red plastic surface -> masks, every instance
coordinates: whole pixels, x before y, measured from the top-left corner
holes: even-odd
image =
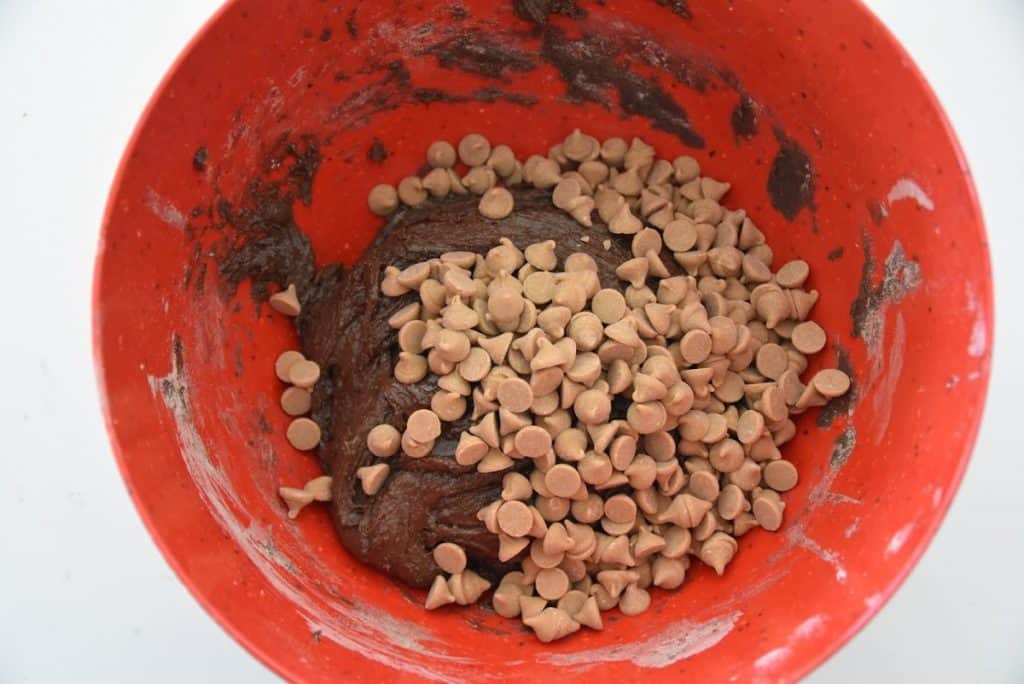
[[[95,337],[98,372],[115,453],[143,519],[173,568],[212,615],[256,656],[288,679],[474,679],[700,677],[702,681],[794,680],[818,664],[866,622],[898,586],[932,537],[962,477],[982,412],[989,369],[992,325],[991,284],[983,224],[968,170],[945,118],[921,76],[892,37],[858,3],[811,0],[695,3],[689,20],[654,2],[583,3],[587,17],[550,19],[569,39],[584,34],[637,35],[717,73],[704,92],[679,84],[677,74],[632,60],[635,72],[653,76],[685,108],[707,145],[691,150],[643,117],[623,115],[611,93],[608,106],[567,100],[565,81],[547,64],[495,80],[443,65],[420,48],[445,35],[494,35],[528,52],[539,50],[538,34],[503,2],[417,3],[238,2],[229,2],[192,42],[157,91],[125,153],[104,220],[95,281]],[[681,592],[656,592],[652,611],[638,618],[609,618],[603,632],[585,631],[554,645],[541,645],[518,625],[479,608],[424,613],[421,595],[359,565],[338,545],[325,511],[312,509],[290,522],[274,490],[317,474],[314,461],[287,445],[272,361],[296,340],[289,322],[253,305],[246,286],[232,300],[221,296],[213,269],[184,282],[195,244],[184,229],[193,207],[209,206],[215,189],[232,201],[282,133],[312,132],[321,139],[323,158],[309,207],[296,203],[297,223],[311,236],[320,263],[354,260],[381,224],[365,209],[366,190],[381,179],[393,182],[420,166],[427,143],[479,130],[524,155],[543,151],[578,125],[597,137],[641,135],[668,158],[691,152],[710,175],[734,182],[728,204],[747,209],[775,246],[777,264],[798,255],[812,264],[811,285],[824,294],[813,316],[830,332],[830,348],[814,366],[836,363],[837,348],[848,352],[858,390],[851,414],[820,430],[807,414],[786,453],[801,469],[801,483],[787,495],[786,524],[777,535],[755,530],[740,540],[740,553],[723,578],[697,568]],[[781,135],[806,150],[814,164],[814,203],[789,221],[772,207],[765,187]],[[487,85],[537,98],[533,105],[475,100],[374,106],[387,71],[361,69],[373,61],[402,60],[415,87],[467,94]],[[749,140],[736,136],[729,121],[741,90],[761,107],[759,132]],[[369,163],[366,152],[376,136],[390,151],[383,163]],[[205,169],[192,167],[199,146],[209,150]],[[851,309],[867,334],[855,337]]]

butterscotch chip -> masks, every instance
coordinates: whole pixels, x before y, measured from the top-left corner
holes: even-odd
[[[613,472],[613,468],[609,458],[605,455],[590,451],[578,464],[578,471],[582,480],[588,484],[598,486],[608,481],[611,477]]]
[[[388,458],[397,453],[400,447],[401,440],[401,436],[397,429],[390,425],[384,424],[379,424],[370,430],[367,436],[367,447],[372,454],[380,458]]]
[[[288,373],[288,380],[297,387],[307,389],[313,387],[320,378],[320,367],[314,361],[302,360],[292,364],[289,368]]]
[[[583,352],[590,352],[597,348],[604,339],[604,328],[599,318],[591,312],[580,312],[573,315],[566,329],[566,333],[574,342],[578,351]],[[595,362],[600,363],[599,359],[592,357]],[[589,360],[593,355],[585,357]]]
[[[458,145],[458,155],[460,160],[468,166],[473,167],[484,164],[487,160],[491,153],[491,146],[488,140],[484,136],[475,133],[471,133],[462,138]]]
[[[730,439],[723,439],[712,446],[710,452],[710,461],[713,467],[720,472],[727,473],[732,472],[740,468],[744,462],[745,455],[742,445],[737,441]]]
[[[762,393],[760,403],[760,410],[766,419],[773,422],[783,420],[788,415],[788,410],[782,390],[775,385],[771,385]]]
[[[311,392],[307,389],[296,387],[288,387],[282,394],[280,400],[280,404],[285,413],[291,416],[300,416],[308,413],[311,407]]]
[[[395,366],[394,373],[395,378],[401,383],[406,384],[414,384],[423,379],[426,375],[428,370],[427,361],[423,356],[406,352],[400,352],[398,361]]]
[[[797,259],[786,263],[781,267],[776,274],[776,282],[781,286],[787,288],[801,288],[809,275],[809,266],[805,261]]]
[[[832,398],[841,396],[849,390],[850,386],[850,379],[848,375],[842,371],[837,369],[826,369],[820,371],[812,378],[811,385],[823,396],[827,398]]]
[[[286,431],[286,437],[294,448],[305,451],[311,450],[317,447],[319,443],[321,435],[321,431],[319,425],[314,421],[308,418],[300,417],[291,421]]]
[[[789,363],[789,358],[784,348],[777,344],[769,343],[761,346],[758,350],[756,356],[756,362],[757,370],[764,376],[774,380],[779,378],[788,367]]]
[[[431,410],[442,420],[449,422],[454,422],[461,418],[465,413],[467,409],[467,401],[463,396],[457,393],[443,390],[435,393],[431,400]]]
[[[497,524],[500,530],[511,537],[523,537],[528,533],[533,525],[533,515],[528,505],[520,501],[508,501],[501,504],[497,510]]]
[[[552,300],[555,295],[558,285],[555,275],[547,271],[537,271],[527,276],[523,283],[523,294],[531,301],[536,304],[541,305],[546,304]]]
[[[493,169],[483,166],[478,166],[471,169],[461,180],[462,184],[469,192],[479,195],[483,195],[496,186],[497,182],[497,175]]]
[[[729,483],[722,488],[717,500],[717,510],[719,515],[726,520],[733,520],[750,507],[743,490],[735,484]]]
[[[390,466],[385,463],[379,463],[373,465],[361,467],[356,472],[356,477],[360,480],[363,491],[368,496],[372,496],[378,493],[382,488],[390,472]]]
[[[472,348],[468,336],[462,332],[445,329],[439,334],[438,341],[434,349],[429,353],[435,353],[440,356],[443,360],[452,363],[459,363],[468,357]]]
[[[552,495],[564,498],[571,498],[579,489],[582,480],[579,472],[573,466],[566,464],[559,464],[552,467],[545,475],[544,481],[547,488]]]
[[[601,323],[608,324],[614,323],[622,319],[626,311],[626,304],[623,295],[617,290],[607,288],[601,290],[595,294],[591,302],[591,309]]]
[[[398,333],[398,338],[399,348],[403,351],[418,354],[423,352],[422,341],[427,329],[426,323],[419,320],[412,320],[405,323],[400,329]]]
[[[795,325],[790,338],[795,348],[800,352],[804,354],[812,354],[821,351],[824,347],[827,341],[826,333],[818,324],[811,321],[807,321]]]
[[[367,197],[367,203],[371,212],[379,216],[386,216],[392,213],[397,207],[399,198],[395,187],[387,184],[378,184],[371,189]]]
[[[751,444],[761,437],[764,433],[765,425],[764,417],[758,412],[754,410],[746,410],[739,417],[736,430],[739,441],[745,445]]]
[[[441,168],[445,169],[450,168],[456,163],[456,152],[453,146],[447,141],[439,140],[431,143],[427,150],[426,155],[427,161],[430,166],[434,168]]]
[[[632,403],[627,410],[627,422],[638,433],[644,435],[652,433],[662,429],[667,418],[667,413],[663,405],[656,401],[641,403]]]
[[[619,608],[624,615],[631,616],[640,614],[644,612],[649,608],[651,601],[650,594],[645,590],[640,588],[634,584],[630,584],[625,588],[619,601]]]
[[[636,504],[630,497],[624,494],[617,494],[607,499],[604,503],[604,515],[613,522],[618,523],[632,523],[636,516],[637,509]]]
[[[510,215],[514,207],[514,199],[511,193],[506,189],[502,187],[493,187],[485,192],[484,192],[478,205],[479,211],[484,217],[496,220],[505,218]]]
[[[697,329],[698,330],[691,330],[685,334],[680,342],[680,351],[684,360],[689,364],[693,365],[701,363],[710,355],[712,347],[712,338],[706,331]]]
[[[464,360],[458,363],[457,369],[460,376],[469,382],[478,382],[484,378],[491,369],[492,365],[491,359],[487,352],[480,348],[474,346]]]
[[[798,477],[798,473],[796,467],[790,462],[782,459],[768,462],[762,470],[762,476],[765,483],[770,487],[778,491],[788,491],[797,485]]]
[[[737,548],[737,542],[730,536],[722,532],[715,532],[701,544],[698,556],[702,561],[712,567],[718,575],[722,575],[726,565],[734,558]]]
[[[538,426],[528,426],[522,428],[516,433],[514,442],[516,450],[524,456],[531,458],[539,457],[545,454],[551,447],[552,439],[550,434],[545,430]]]
[[[778,530],[781,526],[782,521],[783,505],[776,495],[774,496],[764,496],[756,497],[753,502],[752,509],[754,517],[759,525],[767,530],[772,531]]]
[[[608,395],[597,390],[585,390],[578,395],[573,405],[574,412],[579,420],[585,424],[592,425],[606,422],[611,412],[611,401]]]
[[[450,590],[447,582],[442,575],[437,575],[434,579],[429,591],[424,605],[427,610],[433,610],[454,603],[456,599]]]
[[[535,587],[538,595],[547,600],[552,601],[556,601],[562,597],[570,589],[570,582],[568,577],[564,571],[559,568],[551,568],[549,569],[543,569],[539,572],[535,581]]]
[[[513,174],[516,169],[516,161],[514,153],[510,147],[506,145],[497,145],[492,150],[485,163],[488,167],[493,169],[499,175],[504,178]]]
[[[687,484],[688,491],[698,498],[707,501],[715,501],[719,494],[719,484],[717,476],[709,471],[697,471],[691,475]]]
[[[415,207],[425,202],[428,197],[428,192],[423,186],[422,179],[416,176],[409,176],[402,179],[399,183],[397,193],[401,202],[411,207]]]
[[[467,559],[466,554],[463,548],[456,544],[448,542],[444,542],[434,548],[432,554],[434,560],[443,571],[453,575],[462,573],[466,569]]]
[[[422,182],[422,186],[434,198],[443,198],[448,195],[451,190],[452,182],[448,169],[434,168],[423,177]]]
[[[296,288],[294,284],[289,284],[285,290],[278,292],[271,296],[268,301],[270,306],[276,311],[285,315],[294,317],[299,315],[301,311],[301,306],[298,299]]]
[[[303,489],[288,487],[280,487],[278,490],[279,495],[285,503],[288,509],[288,517],[294,520],[306,506],[314,501],[314,494]]]

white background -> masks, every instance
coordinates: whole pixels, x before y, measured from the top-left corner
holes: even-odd
[[[101,422],[91,358],[89,305],[93,257],[103,204],[121,151],[143,106],[174,57],[219,3],[215,0],[105,0],[0,0],[0,129],[4,132],[0,170],[0,304],[0,366],[8,383],[0,405],[0,681],[271,681],[275,678],[220,630],[177,581],[145,532],[119,479]],[[895,32],[925,71],[952,119],[970,160],[986,213],[996,278],[996,358],[986,418],[966,480],[942,529],[910,579],[866,629],[811,677],[813,682],[910,681],[1024,682],[1024,459],[1018,430],[1022,383],[1021,265],[1024,170],[1024,2],[1020,0],[869,0],[869,4]]]

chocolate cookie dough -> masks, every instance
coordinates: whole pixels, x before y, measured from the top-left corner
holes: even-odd
[[[580,242],[581,227],[570,215],[552,205],[550,192],[514,189],[515,211],[503,220],[488,220],[478,211],[479,198],[473,195],[456,196],[397,211],[353,269],[329,268],[319,273],[306,297],[298,320],[302,354],[320,366],[323,379],[314,390],[312,416],[325,432],[317,454],[325,471],[333,476],[332,517],[344,545],[355,557],[415,587],[429,587],[438,570],[431,551],[445,541],[463,547],[471,566],[487,578],[496,579],[514,567],[498,560],[499,540],[477,519],[477,512],[500,496],[505,471],[485,474],[456,462],[454,453],[460,434],[470,426],[469,415],[445,425],[431,455],[416,460],[400,452],[389,458],[390,475],[375,496],[365,495],[356,477],[356,471],[377,461],[365,443],[370,430],[380,423],[401,424],[414,410],[429,406],[438,386],[433,375],[414,385],[398,383],[393,373],[400,351],[398,338],[387,320],[418,299],[415,292],[391,299],[380,292],[386,266],[403,268],[455,250],[484,254],[504,236],[521,246],[552,240],[559,262],[575,252],[585,252],[595,259],[602,288],[618,288],[615,268],[632,257],[628,240],[614,239],[607,250],[600,244],[612,235],[596,221],[589,242]],[[530,461],[520,461],[518,469],[526,471]]]

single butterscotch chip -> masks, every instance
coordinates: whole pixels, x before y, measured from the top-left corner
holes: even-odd
[[[764,434],[765,426],[764,416],[755,410],[746,410],[739,416],[736,431],[740,443],[747,445],[752,444]]]
[[[816,323],[812,321],[806,321],[795,325],[790,338],[793,345],[798,351],[804,354],[813,354],[819,352],[825,347],[827,340],[825,331]]]
[[[788,491],[797,485],[798,477],[798,473],[796,468],[791,462],[781,459],[766,463],[762,470],[762,476],[765,483],[769,487],[777,491]]]
[[[470,192],[477,195],[483,195],[488,191],[496,186],[497,182],[497,175],[493,169],[483,166],[478,166],[471,169],[461,180],[464,187]]]
[[[288,509],[288,517],[294,520],[306,506],[314,501],[314,497],[313,493],[300,488],[286,487],[280,487],[278,490],[279,495],[285,503]]]
[[[711,352],[712,346],[712,339],[710,335],[703,330],[696,329],[690,331],[685,334],[679,344],[682,357],[688,364],[695,365],[703,362]]]
[[[837,369],[826,369],[818,372],[811,380],[811,385],[823,396],[827,398],[832,398],[841,396],[849,390],[850,386],[850,379],[848,375],[842,371]]]
[[[552,203],[558,208],[565,210],[570,209],[573,200],[580,196],[583,191],[580,182],[573,178],[563,177],[555,186],[552,192]]]
[[[497,524],[500,530],[511,537],[523,537],[528,533],[533,525],[533,515],[529,507],[521,501],[508,501],[501,504],[497,510]]]
[[[318,446],[321,435],[321,431],[319,425],[314,421],[308,418],[300,417],[291,421],[286,431],[286,436],[289,442],[297,449],[305,451],[313,449]]]
[[[463,548],[456,544],[448,542],[444,542],[434,548],[432,554],[434,560],[443,571],[453,575],[461,573],[465,571],[467,563],[467,557]]]
[[[451,363],[459,363],[468,357],[472,348],[469,338],[465,333],[453,330],[444,329],[440,332],[437,343],[430,353],[435,353],[442,359]]]
[[[300,416],[309,412],[312,402],[311,393],[308,389],[297,387],[288,387],[282,394],[280,400],[281,406],[285,413],[291,416]]]
[[[761,495],[755,497],[752,506],[752,512],[754,517],[759,525],[769,531],[774,531],[781,527],[783,510],[784,506],[777,494],[768,490]]]
[[[385,463],[379,463],[373,465],[361,467],[356,472],[356,476],[361,482],[362,489],[367,496],[375,496],[382,488],[390,472],[390,466]]]
[[[407,352],[400,352],[398,361],[395,366],[394,373],[395,378],[400,382],[404,384],[413,384],[420,381],[426,376],[428,368],[426,358],[420,355]]]
[[[573,466],[566,464],[557,464],[547,471],[544,479],[545,485],[552,495],[564,498],[570,498],[574,496],[579,489],[582,482],[581,475]]]
[[[776,282],[783,287],[788,288],[801,288],[809,275],[809,266],[805,261],[797,259],[789,262],[780,267],[776,274]]]
[[[460,376],[469,382],[478,382],[484,378],[491,369],[492,365],[491,359],[487,352],[478,347],[474,347],[470,351],[466,358],[458,363],[457,369]]]
[[[580,393],[574,402],[573,409],[578,419],[585,424],[593,425],[606,422],[611,412],[611,399],[606,393],[596,390],[590,389]]]
[[[511,193],[506,189],[502,187],[493,187],[485,192],[484,192],[478,205],[479,211],[484,217],[491,219],[503,219],[510,215],[514,207],[514,199]]]
[[[425,202],[428,197],[428,192],[423,186],[422,179],[416,176],[409,176],[402,179],[399,183],[397,192],[399,198],[403,204],[411,207],[415,207]]]
[[[386,184],[378,184],[371,189],[367,197],[367,204],[372,213],[381,216],[386,216],[390,214],[397,208],[399,199],[398,194],[394,186]]]
[[[449,142],[442,140],[438,140],[431,143],[427,150],[426,155],[427,162],[431,167],[444,169],[451,168],[456,163],[456,152],[453,146]]]
[[[714,444],[711,448],[709,458],[713,467],[720,472],[725,473],[732,472],[740,468],[744,462],[745,453],[742,445],[738,442],[734,440],[726,438]]]
[[[494,147],[491,152],[485,163],[488,167],[493,169],[497,174],[503,178],[507,178],[513,174],[516,170],[517,161],[514,153],[510,147],[502,144]]]
[[[458,155],[460,160],[468,166],[473,167],[482,165],[486,162],[491,153],[491,146],[488,140],[484,136],[475,133],[471,133],[462,138],[458,145]]]
[[[297,387],[307,389],[313,387],[320,378],[320,369],[319,365],[312,361],[306,360],[301,360],[294,363],[289,367],[288,374],[288,380]]]
[[[401,436],[398,430],[391,425],[383,424],[379,424],[370,430],[367,436],[367,447],[372,454],[380,458],[389,458],[398,452],[401,442]]]
[[[627,423],[639,434],[646,435],[662,429],[667,418],[667,413],[663,404],[657,401],[640,403],[632,403],[627,410]]]
[[[301,307],[298,298],[295,284],[289,284],[286,289],[271,295],[268,301],[271,308],[278,312],[288,316],[298,316],[301,312]]]
[[[637,615],[644,612],[649,608],[651,601],[650,594],[645,590],[640,588],[635,584],[630,584],[625,588],[619,601],[619,609],[625,615],[630,616]]]
[[[433,610],[455,602],[455,598],[450,590],[447,582],[442,575],[437,575],[434,579],[427,596],[424,606],[427,610]]]
[[[410,437],[417,442],[424,443],[434,440],[440,436],[441,432],[441,423],[437,415],[430,410],[420,409],[412,413],[407,422],[406,430]]]
[[[773,343],[769,343],[761,346],[758,350],[756,356],[756,362],[757,370],[764,376],[773,380],[777,379],[787,370],[789,363],[789,358],[786,350],[779,345]]]
[[[452,184],[452,180],[448,169],[440,168],[434,168],[425,175],[422,180],[422,187],[429,192],[432,197],[440,199],[448,195],[451,190]]]
[[[521,454],[529,458],[536,458],[541,456],[548,452],[551,447],[552,439],[551,435],[544,429],[538,426],[527,426],[522,428],[516,433],[514,441],[516,450]]]
[[[705,563],[711,566],[719,576],[723,574],[725,567],[733,558],[737,550],[737,543],[734,538],[722,532],[715,532],[701,544],[698,556]]]
[[[570,582],[566,573],[561,568],[550,568],[540,570],[535,581],[535,587],[538,595],[547,600],[552,601],[556,601],[562,597],[570,588]]]

